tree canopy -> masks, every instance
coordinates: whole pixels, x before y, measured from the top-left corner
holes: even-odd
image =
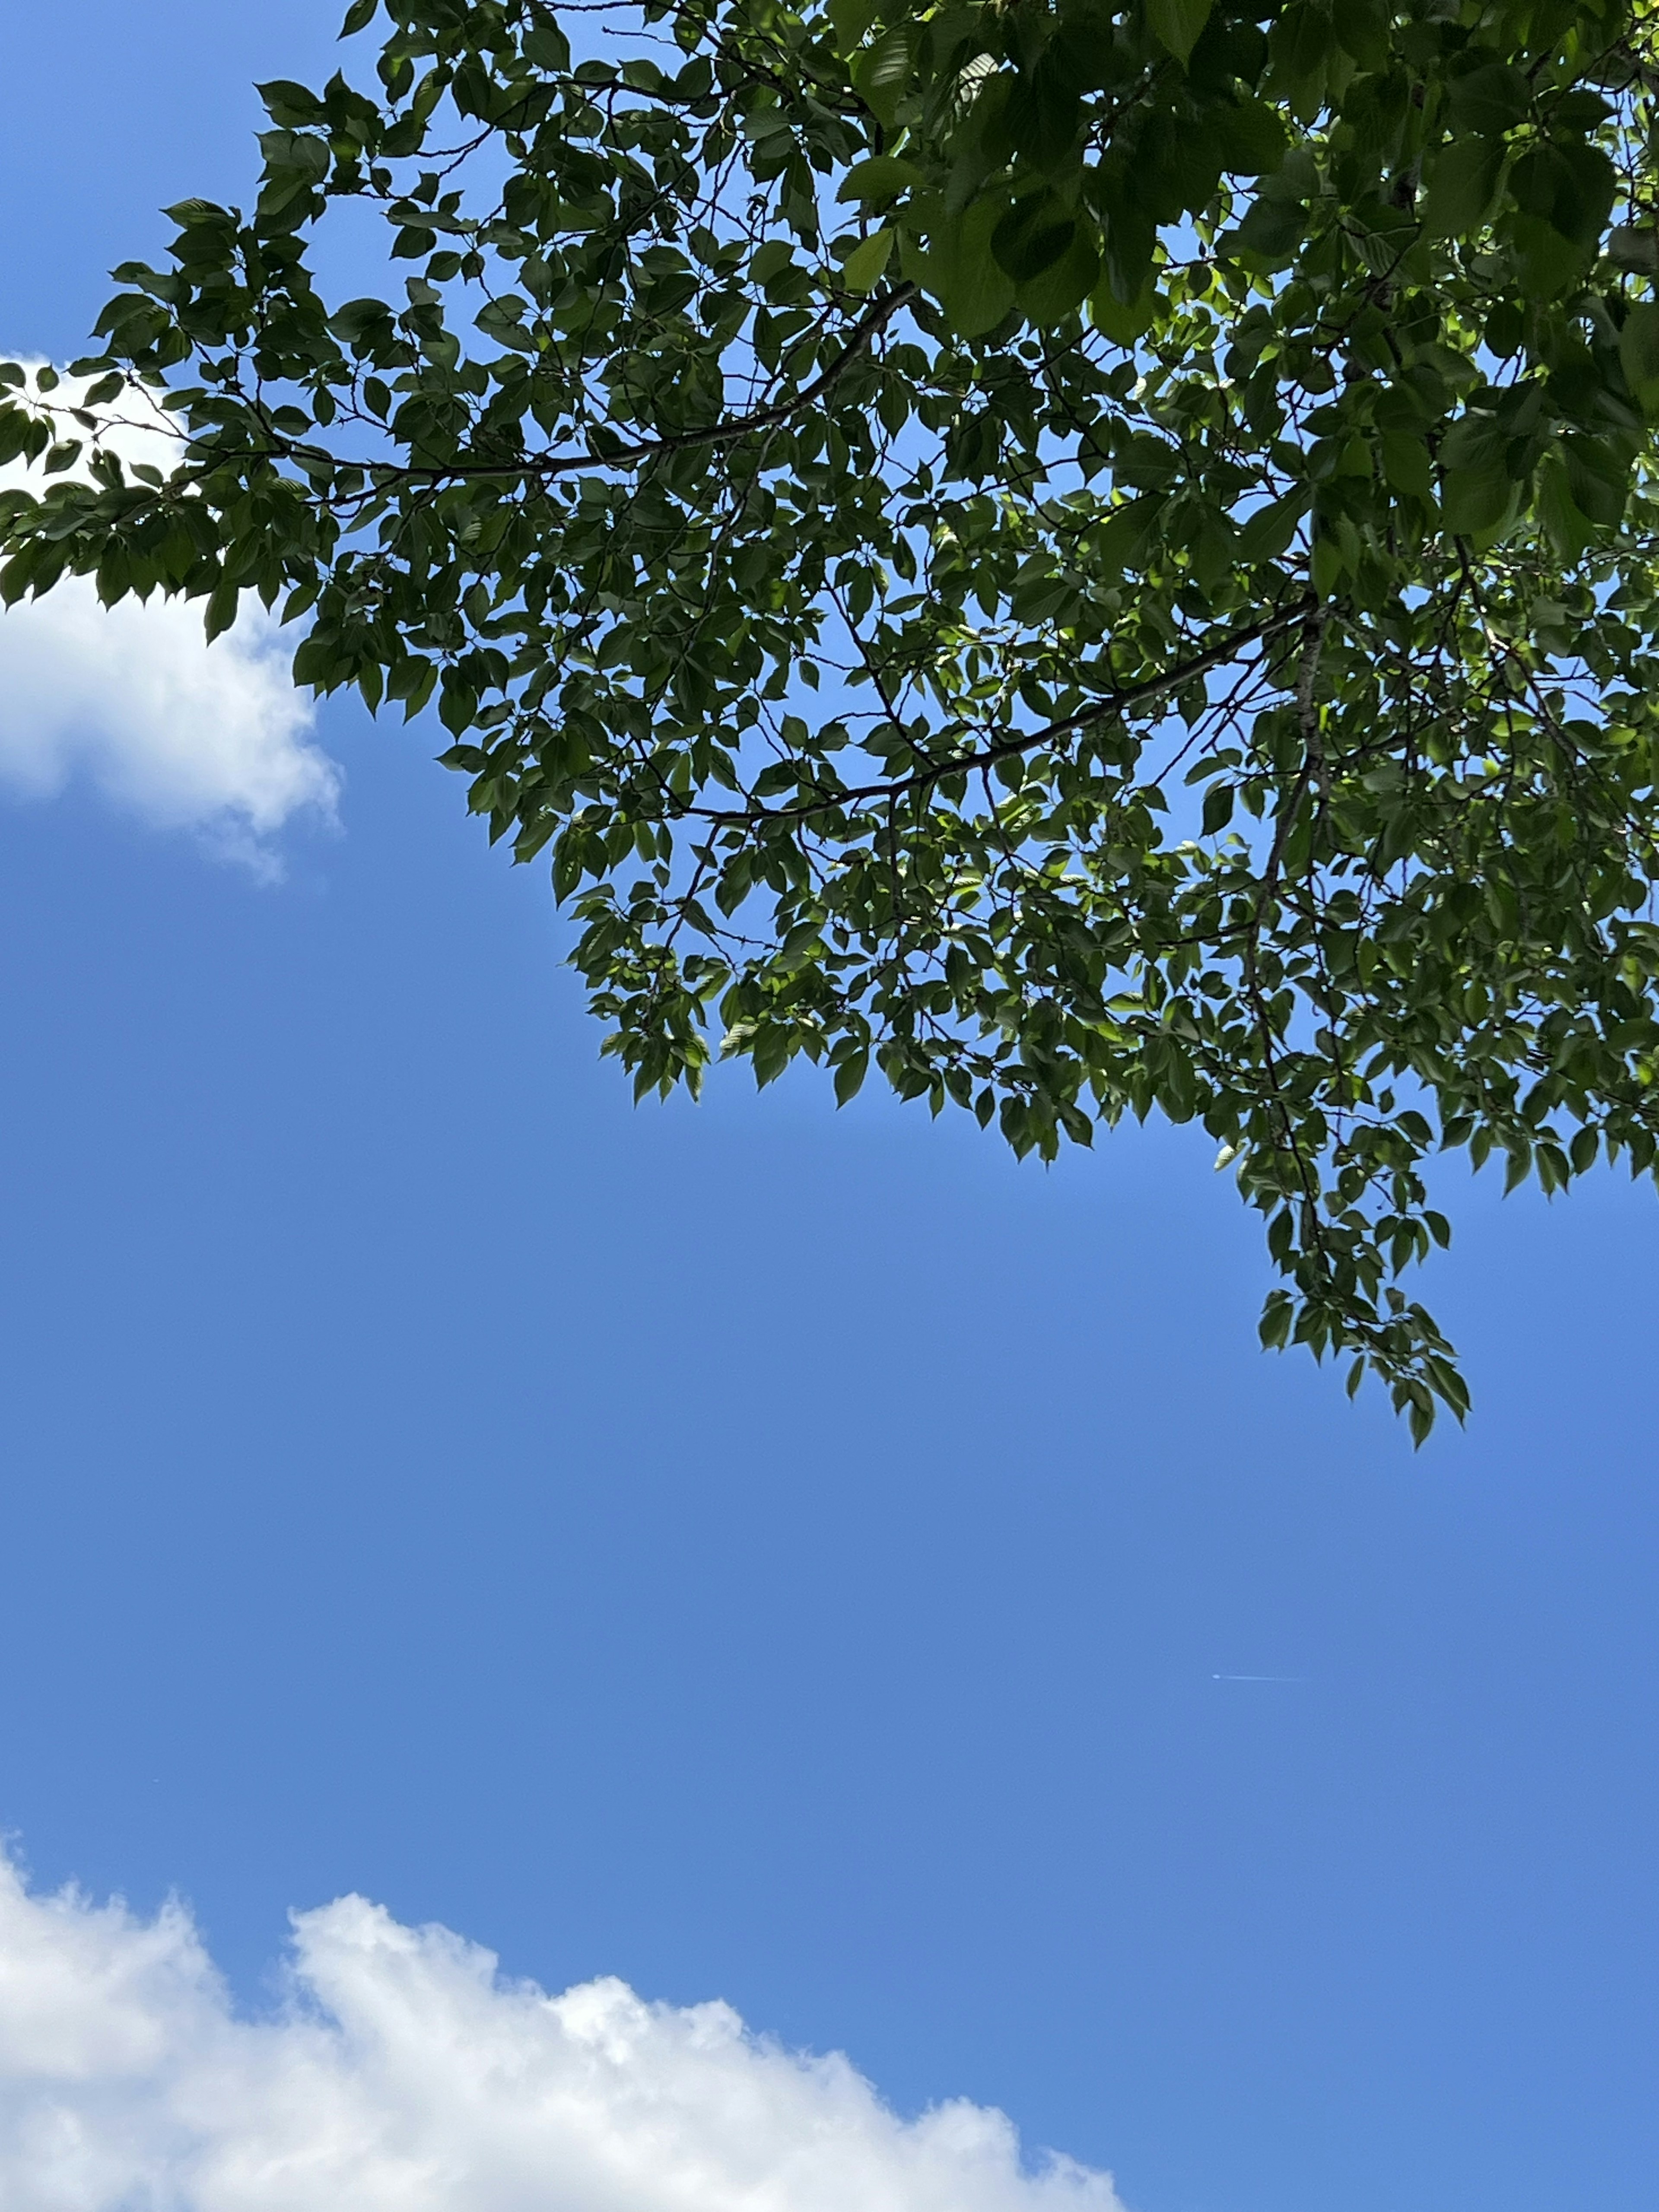
[[[744,1056],[763,1084],[804,1054],[850,1099],[873,1066],[902,1097],[960,1106],[1044,1158],[1127,1113],[1202,1122],[1265,1225],[1280,1275],[1261,1331],[1380,1376],[1419,1437],[1468,1396],[1446,1340],[1396,1278],[1450,1234],[1425,1180],[1437,1148],[1557,1190],[1603,1155],[1652,1172],[1659,1146],[1659,929],[1655,929],[1659,362],[1659,76],[1650,0],[356,0],[343,33],[380,41],[356,78],[264,85],[264,174],[250,208],[182,203],[167,267],[127,264],[72,384],[5,367],[0,459],[33,459],[52,481],[0,495],[4,600],[92,574],[106,602],[160,590],[202,597],[211,635],[252,592],[300,625],[295,680],[439,714],[489,836],[550,864],[592,1006],[640,1092],[696,1085],[713,1056]],[[390,253],[386,295],[336,298],[318,273]],[[158,428],[154,466],[111,449],[114,422]]]

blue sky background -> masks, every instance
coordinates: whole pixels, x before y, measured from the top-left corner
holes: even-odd
[[[88,795],[0,804],[0,1815],[42,1881],[190,1899],[239,1990],[257,2002],[289,1907],[361,1888],[406,1921],[443,1920],[549,1986],[606,1972],[678,2002],[718,1995],[790,2043],[846,2049],[902,2109],[961,2094],[1006,2108],[1029,2138],[1112,2168],[1135,2212],[1646,2212],[1655,2170],[1656,1622],[1655,1195],[1602,1177],[1553,1208],[1477,1183],[1424,1290],[1468,1358],[1476,1414],[1416,1455],[1378,1403],[1348,1407],[1334,1376],[1253,1349],[1266,1272],[1255,1225],[1189,1132],[1128,1134],[1046,1173],[972,1130],[868,1097],[838,1116],[811,1079],[753,1097],[746,1076],[716,1079],[704,1105],[632,1108],[565,974],[544,878],[489,854],[428,733],[329,708],[318,734],[347,773],[342,834],[292,831],[284,882],[266,886]],[[255,76],[326,74],[337,6],[64,1],[8,24],[0,141],[7,204],[3,343],[63,359],[79,350],[113,260],[159,245],[158,203],[246,185]]]

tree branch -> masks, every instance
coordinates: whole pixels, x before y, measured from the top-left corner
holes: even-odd
[[[966,774],[1064,739],[1175,689],[1231,659],[1237,653],[1305,619],[1315,604],[1310,593],[1291,606],[1236,630],[1186,661],[1128,687],[1078,713],[965,755],[928,765],[906,778],[845,789],[822,799],[772,810],[763,807],[720,811],[689,806],[684,811],[719,825],[732,826],[804,819],[865,799],[892,799],[956,774]]]
[[[332,466],[356,465],[362,467],[374,489],[381,490],[396,483],[418,480],[538,477],[547,479],[582,470],[629,467],[682,452],[735,442],[757,431],[775,427],[823,398],[872,343],[898,308],[917,295],[915,285],[905,282],[872,304],[853,329],[841,353],[811,382],[788,398],[706,428],[635,443],[609,455],[591,452],[503,464],[391,466],[375,463],[349,465],[331,459]],[[298,459],[305,448],[288,447],[284,457]]]

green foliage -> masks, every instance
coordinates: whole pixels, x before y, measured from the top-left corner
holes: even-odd
[[[169,267],[124,267],[78,395],[4,371],[0,458],[37,459],[52,480],[0,496],[5,599],[88,572],[106,597],[183,591],[222,629],[246,591],[305,623],[296,680],[438,714],[489,835],[546,866],[580,927],[573,958],[640,1092],[696,1084],[713,1054],[746,1057],[763,1084],[804,1053],[850,1098],[874,1066],[902,1097],[959,1105],[1042,1158],[1129,1113],[1201,1121],[1256,1208],[1280,1273],[1261,1332],[1382,1376],[1417,1435],[1468,1401],[1447,1343],[1395,1278],[1449,1235],[1424,1179],[1437,1146],[1557,1189],[1602,1155],[1656,1165],[1655,442],[1659,389],[1653,9],[1614,0],[1011,0],[1004,5],[720,0],[557,14],[538,0],[356,0],[346,29],[382,38],[371,86],[271,84],[253,208],[182,204]],[[395,286],[331,306],[310,273],[313,237],[368,214],[386,222]],[[124,468],[102,431],[150,415],[181,440],[156,468]]]

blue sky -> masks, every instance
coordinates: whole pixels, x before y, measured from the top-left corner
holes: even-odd
[[[441,1922],[550,1990],[608,1974],[677,2008],[718,1997],[788,2046],[846,2052],[902,2115],[964,2096],[1115,2180],[1133,2212],[1631,2212],[1652,2202],[1658,1677],[1655,1195],[1602,1177],[1554,1207],[1476,1184],[1425,1291],[1468,1357],[1476,1413],[1415,1456],[1384,1412],[1305,1363],[1254,1351],[1265,1272],[1255,1228],[1191,1133],[1130,1133],[1046,1173],[972,1131],[867,1097],[837,1116],[811,1079],[635,1110],[580,1006],[543,877],[489,854],[428,732],[330,707],[309,730],[280,719],[250,643],[247,746],[181,796],[117,688],[87,693],[57,751],[30,753],[45,665],[0,635],[0,991],[7,1164],[0,1177],[0,1814],[36,1887],[0,1941],[70,1877],[147,1915],[178,1892],[245,2008],[269,2003],[289,1912],[359,1891],[407,1926]],[[326,73],[336,6],[66,0],[9,27],[0,149],[8,205],[3,346],[61,361],[78,350],[115,259],[159,244],[158,204],[247,178],[254,76]],[[273,763],[291,779],[260,817],[223,794]]]

